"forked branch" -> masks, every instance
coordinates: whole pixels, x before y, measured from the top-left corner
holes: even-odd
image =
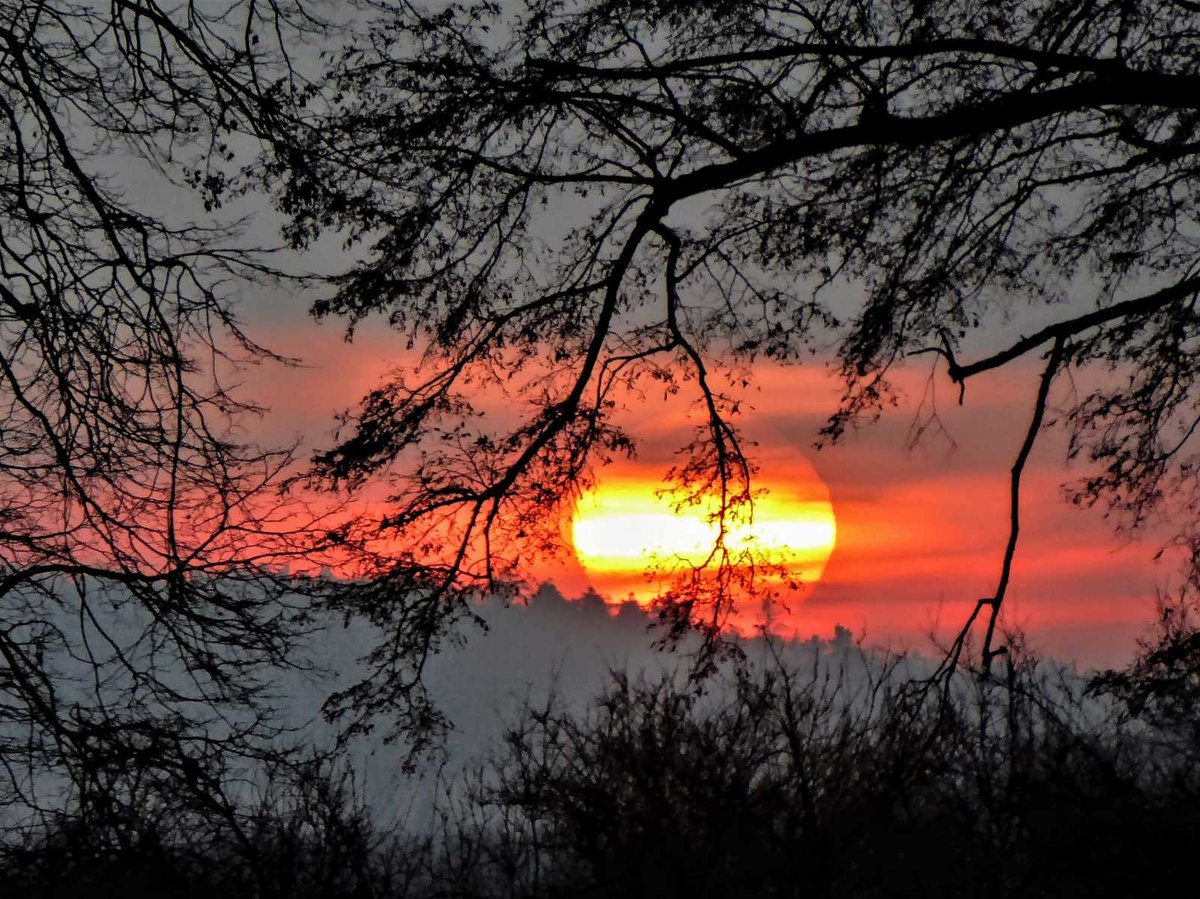
[[[1010,581],[1020,529],[1020,502],[1022,477],[1044,420],[1051,385],[1063,361],[1066,338],[1060,335],[1055,338],[1040,378],[1031,420],[1024,439],[1010,472],[1009,531],[996,590],[992,596],[980,598],[930,680],[934,682],[941,681],[956,670],[971,632],[984,609],[988,609],[987,624],[982,649],[982,669],[985,676],[990,673],[992,661],[1008,652],[1006,646],[994,647],[996,628]]]

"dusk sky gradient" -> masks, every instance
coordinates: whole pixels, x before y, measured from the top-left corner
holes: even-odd
[[[739,421],[765,482],[789,484],[802,493],[818,478],[817,493],[827,491],[837,519],[837,544],[819,583],[803,590],[782,614],[784,632],[828,635],[838,623],[876,643],[928,648],[930,634],[956,632],[979,598],[994,593],[1008,530],[1009,472],[1028,426],[1039,372],[1039,357],[1027,358],[970,379],[962,406],[942,364],[917,356],[892,372],[900,403],[831,446],[814,449],[821,428],[838,404],[839,382],[821,350],[796,365],[756,364],[751,389],[734,391],[746,400]],[[1099,509],[1081,510],[1067,503],[1062,487],[1085,475],[1083,463],[1066,464],[1066,433],[1054,425],[1040,434],[1023,478],[1021,536],[1002,620],[1027,630],[1035,647],[1087,666],[1125,663],[1154,621],[1156,593],[1175,585],[1177,567],[1170,552],[1155,561],[1169,530],[1150,528],[1133,540],[1118,535]],[[378,316],[362,322],[348,344],[343,320],[314,321],[307,311],[317,294],[250,288],[236,306],[250,337],[272,351],[301,361],[299,368],[265,364],[240,372],[241,396],[270,409],[261,422],[246,422],[247,436],[274,444],[303,441],[302,457],[331,445],[336,412],[349,410],[398,363],[417,356]],[[687,395],[668,402],[649,385],[645,396],[630,402],[621,420],[640,442],[637,461],[625,467],[658,484],[697,423]],[[966,337],[961,359],[985,357],[1025,334],[1087,308],[1087,290],[1079,291],[1080,306],[1022,303]],[[347,249],[339,235],[325,235],[303,254],[287,253],[294,271],[336,272],[346,269],[364,248]],[[593,584],[577,563],[531,560],[530,578],[555,582],[568,596],[577,596]],[[279,217],[257,205],[233,203],[225,212],[232,217],[250,215],[248,240],[277,246]],[[141,171],[130,183],[130,196],[152,207],[168,194],[178,200],[174,215],[195,214],[194,204]],[[539,229],[546,241],[585,212],[574,199],[544,216]],[[930,411],[930,384],[944,433],[934,427],[910,448],[912,427]],[[1049,419],[1082,374],[1060,377],[1051,393]],[[842,316],[859,301],[846,287],[827,301]],[[684,217],[704,214],[695,202],[678,213]]]
[[[875,644],[923,649],[934,632],[943,638],[960,626],[978,598],[993,593],[1007,536],[1009,471],[1028,422],[1037,375],[1035,365],[1017,366],[971,379],[962,405],[941,368],[934,374],[934,400],[944,431],[932,429],[911,449],[910,430],[929,409],[930,362],[914,358],[896,376],[901,402],[834,445],[815,450],[819,429],[836,406],[839,384],[826,363],[816,357],[797,366],[757,365],[740,422],[760,466],[759,482],[787,485],[798,494],[828,492],[837,520],[837,544],[819,583],[805,588],[776,613],[780,633],[829,635],[839,623]],[[1085,473],[1082,464],[1067,466],[1061,428],[1042,433],[1025,474],[1021,538],[1004,619],[1027,630],[1034,647],[1086,666],[1118,664],[1128,659],[1153,620],[1156,591],[1171,586],[1175,572],[1169,554],[1154,562],[1162,538],[1152,530],[1133,541],[1119,537],[1099,510],[1079,510],[1066,501],[1062,488]],[[378,323],[366,323],[347,344],[340,322],[313,323],[300,305],[290,314],[274,304],[270,315],[249,319],[251,334],[275,350],[304,360],[303,368],[261,367],[245,374],[247,396],[270,407],[260,435],[272,442],[302,439],[307,451],[329,445],[335,411],[350,409],[404,353],[403,338]],[[637,459],[618,468],[623,475],[638,473],[657,485],[694,425],[686,398],[665,400],[651,389],[622,413],[622,422],[641,440]],[[529,560],[531,582],[550,581],[572,598],[592,587],[611,593],[570,558],[561,561]],[[1053,395],[1065,396],[1071,382],[1065,378]]]

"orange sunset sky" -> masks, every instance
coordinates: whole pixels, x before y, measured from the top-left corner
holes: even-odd
[[[937,408],[947,433],[928,433],[914,450],[905,446],[923,398],[928,398],[929,363],[920,360],[897,374],[901,403],[831,448],[813,449],[817,432],[837,403],[838,383],[819,357],[798,366],[757,366],[741,425],[760,467],[759,482],[802,496],[828,496],[837,519],[837,543],[818,583],[809,585],[776,614],[779,630],[804,636],[831,634],[835,623],[846,626],[869,643],[919,649],[929,646],[929,635],[957,629],[978,598],[993,593],[1006,537],[1009,470],[1028,421],[1036,378],[1032,365],[983,376],[969,383],[964,405],[942,372],[935,381]],[[1155,591],[1171,584],[1175,569],[1168,559],[1154,563],[1159,544],[1152,533],[1136,541],[1120,540],[1098,510],[1078,510],[1065,500],[1060,486],[1083,473],[1066,465],[1062,432],[1043,432],[1025,474],[1021,539],[1004,618],[1026,629],[1035,647],[1082,665],[1112,665],[1128,658],[1153,619]],[[264,341],[274,350],[303,359],[303,368],[262,367],[244,374],[246,395],[271,408],[261,425],[268,441],[303,440],[306,451],[329,445],[335,411],[352,407],[402,352],[402,339],[383,328],[366,328],[348,345],[337,321],[317,325],[298,316],[285,326],[273,322]],[[650,394],[625,412],[625,424],[642,440],[636,462],[622,464],[616,474],[658,484],[693,426],[686,400],[664,401]],[[531,579],[551,581],[570,598],[592,587],[609,595],[635,586],[599,582],[575,562],[531,561]]]

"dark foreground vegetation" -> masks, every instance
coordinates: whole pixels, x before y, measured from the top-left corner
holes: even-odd
[[[617,673],[585,714],[554,699],[524,708],[488,761],[443,789],[437,808],[399,828],[374,821],[366,798],[346,769],[318,760],[261,777],[237,815],[218,814],[177,794],[138,793],[137,779],[115,779],[125,794],[80,796],[55,820],[28,830],[3,856],[3,896],[115,896],[252,897],[621,896],[1143,896],[1167,894],[1194,874],[1189,841],[1200,825],[1200,708],[1195,701],[1195,638],[1176,610],[1164,617],[1163,637],[1128,671],[1086,679],[1018,653],[990,679],[964,673],[946,689],[914,678],[915,663],[838,646],[799,669],[776,658],[738,666],[701,689],[668,679],[636,680]]]

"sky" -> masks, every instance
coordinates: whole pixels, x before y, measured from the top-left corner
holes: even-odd
[[[815,449],[820,428],[836,408],[840,387],[827,358],[817,355],[792,366],[755,364],[740,425],[755,445],[752,455],[760,468],[757,484],[792,495],[828,500],[836,519],[837,541],[821,573],[774,614],[778,630],[800,636],[829,635],[838,624],[876,644],[923,649],[957,631],[979,599],[994,594],[1008,532],[1009,472],[1026,432],[1039,375],[1037,357],[971,378],[960,406],[956,388],[928,356],[914,358],[893,373],[900,401],[877,421],[852,430],[838,444]],[[1085,471],[1066,462],[1066,435],[1053,427],[1040,435],[1023,477],[1021,536],[1002,620],[1027,632],[1033,647],[1085,666],[1117,665],[1128,660],[1154,622],[1156,595],[1173,587],[1177,574],[1170,553],[1155,561],[1168,534],[1152,529],[1135,540],[1120,536],[1099,510],[1073,507],[1062,490]],[[302,442],[304,453],[331,445],[336,412],[351,409],[405,355],[404,338],[375,318],[358,325],[354,342],[346,342],[344,321],[315,322],[307,313],[314,296],[249,288],[236,307],[251,337],[276,352],[302,360],[298,368],[265,365],[242,372],[243,396],[270,409],[254,426],[255,436],[268,443]],[[686,404],[647,397],[629,403],[621,421],[640,441],[638,459],[610,474],[657,486],[696,423]],[[977,359],[1075,311],[1070,305],[1025,305],[968,335],[961,361]],[[616,600],[643,589],[639,582],[604,579],[569,558],[556,564],[530,559],[530,582],[551,582],[572,598],[594,589]],[[338,235],[325,235],[289,264],[298,271],[337,272],[353,264],[362,247],[347,249]],[[278,219],[260,196],[225,210],[231,217],[249,213],[251,243],[279,245]],[[586,211],[573,200],[541,217],[532,230],[548,242]],[[168,196],[145,178],[130,185],[132,198],[152,206]],[[1050,395],[1050,419],[1073,385],[1061,376]],[[912,446],[912,431],[935,407],[939,422]],[[684,219],[704,216],[701,199],[676,214]]]
[[[814,449],[820,427],[836,405],[839,384],[827,364],[816,358],[795,366],[756,366],[742,425],[760,468],[757,483],[793,495],[828,498],[837,522],[837,542],[817,583],[807,583],[774,613],[777,631],[801,637],[832,634],[838,624],[870,644],[923,650],[957,630],[978,599],[994,592],[1008,530],[1008,473],[1026,430],[1038,377],[1034,365],[1017,365],[973,379],[960,406],[955,387],[925,359],[897,371],[900,403],[831,446]],[[1033,647],[1084,667],[1116,665],[1128,660],[1153,621],[1155,592],[1170,586],[1174,570],[1169,560],[1153,561],[1163,536],[1152,533],[1134,541],[1119,538],[1099,511],[1077,509],[1065,499],[1062,488],[1084,473],[1065,464],[1065,435],[1054,429],[1041,435],[1025,473],[1021,538],[1003,620],[1025,630]],[[313,323],[299,303],[247,321],[251,334],[275,350],[305,360],[302,368],[264,366],[246,374],[245,394],[271,408],[259,427],[268,441],[300,440],[310,449],[329,444],[336,411],[351,408],[402,354],[402,339],[380,325],[368,324],[347,344],[340,322]],[[656,486],[694,424],[686,404],[647,397],[623,411],[623,422],[641,439],[639,457],[608,476],[639,477]],[[564,561],[529,560],[530,581],[553,583],[570,599],[594,589],[616,601],[641,586],[597,576],[569,557]],[[913,448],[910,430],[929,410],[933,402],[944,430],[932,429]],[[1065,396],[1065,381],[1051,397],[1051,411]]]
[[[806,585],[775,615],[780,630],[802,636],[831,634],[838,623],[874,643],[923,648],[957,630],[979,598],[994,593],[1008,530],[1008,474],[1028,425],[1038,375],[1036,359],[1021,361],[971,379],[961,406],[955,388],[927,356],[914,359],[894,373],[901,401],[833,446],[815,450],[819,430],[838,403],[839,385],[826,359],[816,355],[795,366],[757,365],[740,424],[755,446],[760,483],[785,493],[828,499],[836,518],[837,542],[817,581]],[[1176,571],[1169,555],[1154,561],[1166,533],[1150,531],[1137,540],[1121,539],[1099,511],[1072,507],[1061,489],[1084,473],[1065,464],[1065,434],[1055,429],[1042,432],[1025,472],[1021,539],[1005,606],[1005,622],[1027,630],[1033,646],[1085,666],[1127,662],[1154,621],[1156,594],[1172,587]],[[307,313],[314,295],[247,286],[235,307],[252,339],[303,364],[292,368],[266,363],[239,373],[241,396],[269,408],[262,420],[248,424],[250,435],[267,443],[302,442],[303,454],[330,445],[335,413],[349,409],[404,355],[404,339],[375,318],[359,325],[354,342],[346,342],[344,321],[315,322]],[[614,473],[657,485],[695,424],[685,403],[658,402],[650,396],[630,403],[622,421],[641,442],[637,463]],[[131,162],[120,166],[129,201],[172,219],[204,218],[196,203]],[[1068,306],[1029,306],[974,333],[962,357],[967,361],[1007,345],[1019,326],[1025,334],[1073,312]],[[638,584],[604,582],[568,559],[560,565],[530,559],[530,579],[551,582],[572,598],[595,588],[618,599]],[[362,249],[348,250],[338,235],[325,235],[302,254],[284,255],[286,269],[323,272],[344,271]],[[252,195],[222,210],[232,220],[248,214],[247,243],[279,246],[279,220],[264,197]],[[931,428],[913,448],[911,429],[928,414],[933,399],[943,430]],[[545,234],[561,232],[574,209],[566,208],[540,223]],[[1050,416],[1072,385],[1060,377],[1051,395]]]

